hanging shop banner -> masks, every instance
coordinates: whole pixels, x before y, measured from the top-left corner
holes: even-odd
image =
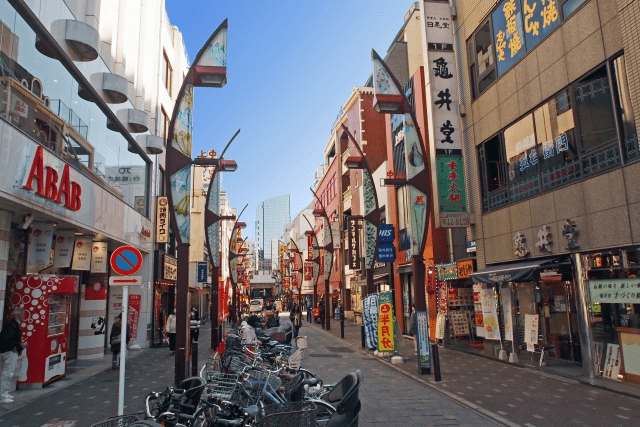
[[[358,227],[358,219],[349,217],[348,222],[348,245],[349,267],[352,270],[360,270],[360,260],[361,256],[360,251],[360,244],[359,239],[360,239]]]
[[[463,164],[461,130],[459,114],[459,97],[456,83],[457,78],[451,10],[449,3],[440,1],[421,1],[421,15],[423,43],[427,48],[427,54],[425,58],[425,92],[427,99],[427,116],[431,169],[437,172],[431,174],[432,188],[437,189],[437,194],[433,196],[436,227],[447,228],[465,228],[469,226],[469,215],[467,210],[466,191]]]
[[[458,279],[469,278],[472,273],[475,272],[475,259],[467,259],[465,260],[457,261],[457,271]]]
[[[603,377],[617,380],[619,375],[621,359],[621,354],[619,345],[610,343],[607,345],[607,349],[605,357],[605,363],[603,373]]]
[[[522,17],[522,10],[520,0],[503,0],[494,11],[491,16],[493,27],[494,43],[497,61],[497,67],[498,75],[500,76],[520,59],[526,53]]]
[[[71,269],[76,270],[89,271],[90,269],[92,246],[92,237],[88,236],[78,236],[75,240],[73,256]]]
[[[381,224],[380,226],[379,237],[379,243],[393,243],[394,241],[394,229],[393,224]]]
[[[127,321],[130,326],[130,331],[131,339],[137,338],[137,333],[139,322],[140,317],[141,299],[141,295],[137,294],[129,294],[128,302]]]
[[[54,261],[53,268],[68,268],[71,263],[75,238],[75,232],[72,230],[58,230],[56,236]]]
[[[436,320],[436,325],[435,338],[438,339],[444,339],[445,333],[446,314],[444,313],[438,313]]]
[[[591,303],[621,303],[640,304],[640,278],[633,279],[622,279],[592,280],[589,281],[589,290]]]
[[[394,339],[394,329],[392,301],[392,292],[386,292],[379,294],[378,325],[377,324],[378,339],[378,344],[377,348],[379,352],[390,352],[395,350]]]
[[[488,289],[480,289],[480,299],[482,307],[483,320],[484,324],[484,338],[491,340],[499,340],[501,339],[494,294],[494,290],[492,288]]]
[[[200,283],[208,283],[208,263],[206,262],[197,262],[197,282]]]
[[[296,271],[300,271],[302,268],[302,258],[300,253],[298,252],[297,252],[293,254],[293,269]]]
[[[456,263],[450,263],[448,264],[441,264],[436,266],[436,270],[437,280],[441,281],[450,280],[454,280],[458,278],[457,265]]]
[[[291,287],[291,278],[289,277],[284,277],[283,280],[282,284],[283,290],[289,290]]]
[[[377,328],[378,318],[378,295],[374,294],[366,297],[362,300],[362,313],[363,325],[365,329],[365,343],[368,349],[372,349],[376,348],[378,344]]]
[[[312,280],[313,276],[313,263],[310,261],[305,261],[304,266],[304,281],[308,281]]]
[[[168,204],[168,200],[166,196],[161,196],[157,198],[157,210],[156,233],[156,243],[168,243],[169,227]]]
[[[177,281],[177,258],[171,256],[167,254],[163,254],[163,259],[162,278],[163,280]]]
[[[418,344],[418,359],[420,371],[431,368],[429,333],[429,328],[427,311],[416,311],[417,332]]]
[[[527,351],[534,351],[534,345],[538,344],[539,326],[539,315],[525,314],[525,333],[524,340],[527,345]]]
[[[108,255],[107,257],[108,243],[106,242],[93,242],[91,260],[91,264],[90,273],[107,273],[108,269]]]
[[[511,290],[509,286],[500,289],[500,295],[502,302],[503,312],[504,328],[505,334],[504,339],[507,341],[513,341],[513,318],[512,311],[511,294]]]
[[[31,228],[30,237],[29,264],[41,266],[50,264],[51,258],[51,249],[53,237],[53,224],[41,223],[34,223]]]

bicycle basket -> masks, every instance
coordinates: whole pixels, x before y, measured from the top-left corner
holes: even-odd
[[[92,427],[128,427],[136,421],[139,421],[144,414],[142,413],[138,413],[134,414],[126,415],[121,416],[111,417],[104,421],[92,424]]]
[[[256,427],[294,427],[310,427],[315,424],[316,412],[316,407],[314,403],[310,402],[289,402],[282,405],[268,405],[263,409],[264,416],[256,425]]]
[[[249,367],[253,364],[247,360],[244,356],[233,356],[230,363],[229,364],[229,371],[231,372],[238,373],[243,371],[245,367]]]
[[[215,398],[219,398],[223,400],[232,400],[235,394],[239,384],[239,374],[232,374],[216,373],[212,378],[210,387],[207,388],[207,393],[209,397]]]
[[[215,374],[221,372],[222,364],[219,356],[216,352],[213,357],[207,358],[204,366],[201,372],[201,377],[207,381],[211,381]]]

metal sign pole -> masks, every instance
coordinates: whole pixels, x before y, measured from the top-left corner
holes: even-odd
[[[118,412],[118,416],[123,416],[125,384],[125,372],[126,350],[127,350],[126,343],[127,339],[128,313],[127,315],[128,307],[128,286],[123,286],[123,302],[122,304],[123,308],[121,320],[120,347],[120,360],[119,383]]]

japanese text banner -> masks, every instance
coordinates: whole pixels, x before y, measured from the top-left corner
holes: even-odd
[[[378,323],[378,352],[391,352],[395,350],[394,335],[394,322],[392,304],[392,296],[391,292],[388,292],[379,294]]]

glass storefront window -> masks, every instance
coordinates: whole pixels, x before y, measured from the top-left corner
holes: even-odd
[[[508,166],[510,197],[513,201],[519,200],[530,196],[540,192],[539,167],[539,159],[534,129],[533,115],[527,115],[504,131],[504,140],[506,155],[506,159]]]
[[[573,132],[574,126],[574,114],[568,89],[563,91],[534,111],[536,134],[539,147],[539,156],[543,191],[574,180],[580,177],[580,166]]]
[[[612,67],[613,71],[612,76],[616,91],[616,99],[620,117],[620,122],[625,160],[629,161],[640,157],[640,152],[633,108],[631,103],[631,99],[624,55],[621,55],[612,62]]]
[[[83,99],[78,94],[79,84],[60,61],[45,56],[36,49],[36,33],[6,0],[0,0],[0,27],[2,40],[0,44],[0,59],[3,73],[1,91],[7,94],[6,87],[12,82],[22,84],[29,90],[28,96],[22,96],[12,89],[12,100],[3,100],[5,104],[15,99],[23,99],[27,117],[0,113],[2,117],[29,136],[42,144],[85,174],[97,177],[119,194],[128,205],[134,207],[137,199],[147,197],[148,163],[141,155],[129,151],[130,143],[123,134],[107,129],[107,117],[97,104]],[[87,63],[75,63],[87,78],[93,73],[109,71],[100,58]],[[74,19],[65,6],[51,15],[43,23],[49,28],[52,17],[59,19]],[[109,106],[112,111],[134,107],[128,103]],[[50,2],[42,2],[35,12],[40,15],[43,9],[50,10]]]

